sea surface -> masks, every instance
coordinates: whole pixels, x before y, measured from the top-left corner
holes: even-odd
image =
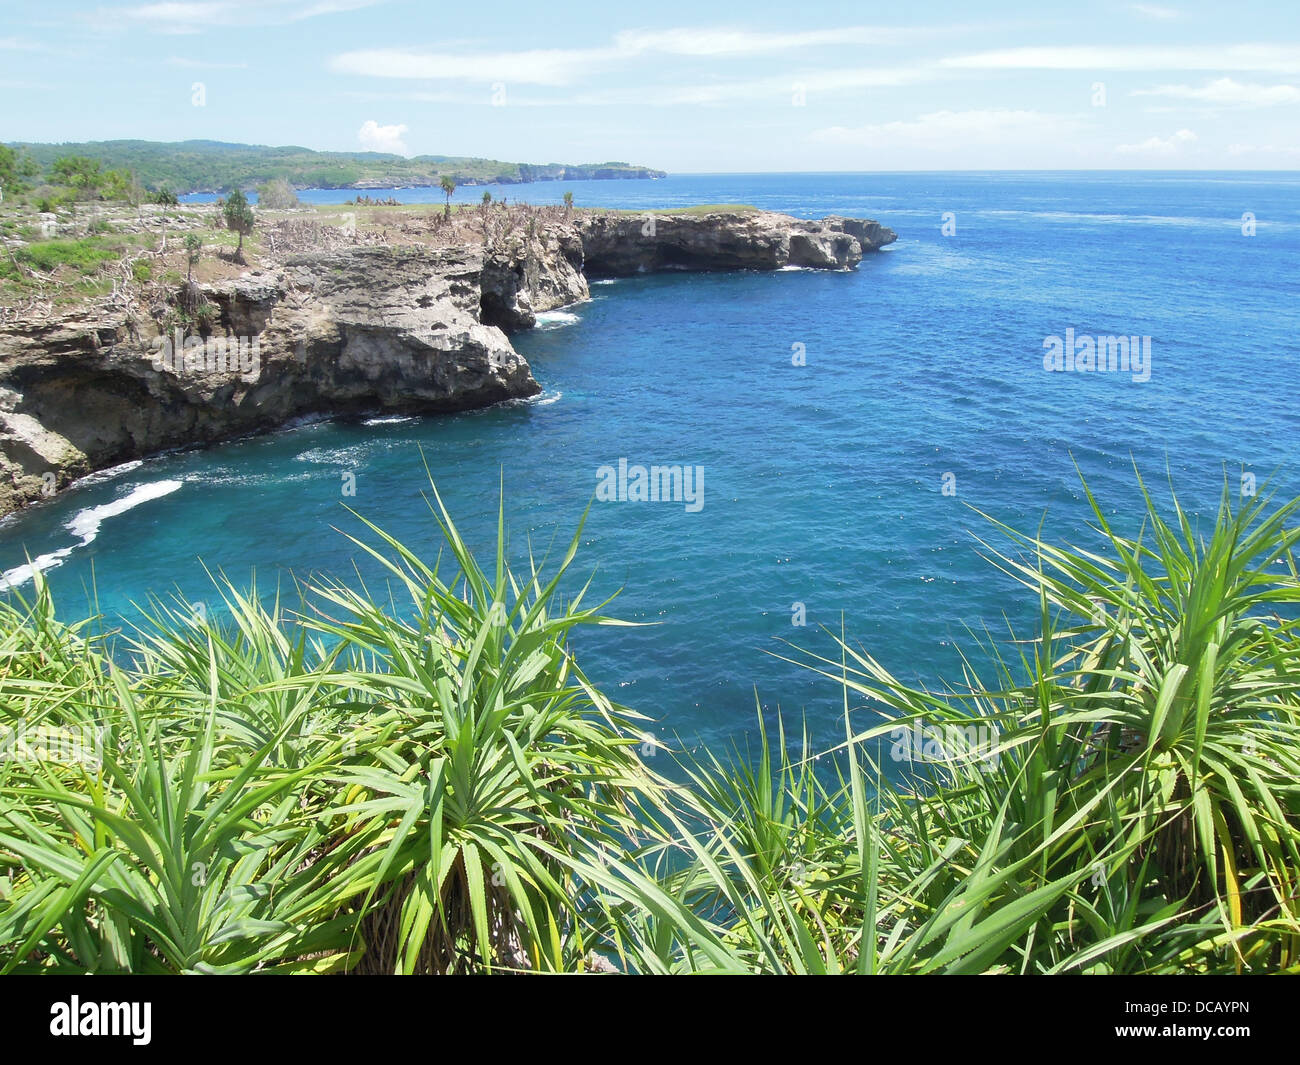
[[[1161,500],[1171,479],[1187,509],[1210,516],[1226,483],[1238,495],[1244,475],[1289,497],[1300,493],[1300,175],[1292,173],[1044,173],[717,175],[487,187],[495,196],[554,204],[569,190],[579,205],[642,208],[742,202],[807,218],[833,213],[874,218],[898,231],[900,240],[850,273],[667,274],[595,284],[591,301],[543,316],[538,329],[512,338],[545,390],[539,398],[463,415],[309,423],[205,451],[170,453],[94,479],[0,525],[0,567],[21,590],[28,560],[39,561],[68,617],[92,610],[129,620],[149,595],[175,594],[220,613],[205,567],[243,583],[255,569],[262,593],[317,572],[348,577],[357,553],[338,530],[361,531],[347,504],[432,556],[439,545],[424,497],[427,465],[458,524],[489,558],[501,484],[514,559],[562,551],[590,504],[576,570],[595,575],[591,596],[618,595],[608,612],[646,626],[580,630],[573,640],[580,664],[615,699],[650,715],[664,740],[718,749],[754,736],[758,707],[825,747],[844,735],[839,688],[789,660],[803,649],[837,658],[828,628],[868,651],[901,678],[933,685],[956,680],[973,633],[1032,635],[1037,604],[983,556],[1006,545],[989,518],[1059,540],[1094,545],[1080,473],[1118,527],[1137,530],[1136,466]],[[701,468],[703,504],[595,500],[601,468],[620,463]],[[1044,344],[1071,335],[1149,338],[1150,362],[1138,372],[1048,372]],[[393,191],[402,202],[442,203],[438,189]],[[305,192],[309,202],[340,202],[351,192]]]

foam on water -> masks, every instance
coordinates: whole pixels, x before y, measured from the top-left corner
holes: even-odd
[[[121,464],[85,475],[73,482],[69,487],[84,487],[104,483],[140,468],[144,460],[132,460]]]
[[[375,426],[401,424],[414,420],[414,416],[406,415],[391,415],[387,416],[377,416],[366,419],[361,423],[368,427]]]
[[[96,539],[104,520],[124,513],[142,504],[175,492],[184,485],[180,480],[163,480],[138,486],[123,497],[113,502],[83,509],[75,514],[63,526],[79,539],[77,544],[39,555],[30,562],[5,571],[0,579],[0,590],[12,589],[32,579],[36,571],[43,571],[57,567],[77,549],[86,547]]]
[[[52,569],[62,564],[62,560],[73,552],[75,548],[69,547],[37,556],[29,563],[14,567],[0,575],[0,592],[14,589],[31,580],[36,572]]]
[[[104,520],[126,512],[141,504],[179,490],[184,484],[178,480],[163,480],[138,486],[125,496],[111,503],[85,509],[76,514],[64,527],[81,539],[81,546],[89,545],[97,536]]]
[[[354,465],[362,459],[370,449],[370,443],[365,443],[344,447],[322,447],[312,448],[295,456],[295,461],[325,465]]]
[[[544,330],[555,329],[574,324],[582,320],[580,316],[572,312],[563,310],[553,310],[536,314],[536,328]]]

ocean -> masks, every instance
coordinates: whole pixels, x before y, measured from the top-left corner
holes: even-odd
[[[720,749],[753,736],[759,708],[826,747],[843,737],[840,688],[789,659],[808,653],[838,657],[829,629],[868,651],[902,679],[934,685],[960,680],[960,653],[977,638],[1032,635],[1038,605],[985,557],[1005,545],[989,518],[1069,543],[1094,544],[1080,472],[1117,526],[1135,532],[1140,515],[1135,466],[1159,500],[1172,482],[1187,510],[1210,518],[1225,484],[1300,495],[1300,422],[1295,407],[1300,325],[1300,173],[1003,173],[944,174],[689,175],[659,180],[549,183],[488,189],[494,196],[555,204],[569,190],[579,205],[641,208],[739,202],[810,218],[832,213],[874,218],[898,231],[899,241],[847,273],[666,274],[594,284],[590,302],[544,315],[538,329],[512,337],[545,391],[533,400],[455,416],[309,423],[204,451],[174,452],[100,476],[0,524],[0,565],[20,587],[26,560],[39,557],[67,618],[92,610],[128,622],[150,595],[175,594],[220,613],[205,567],[270,593],[314,572],[348,576],[356,553],[338,530],[360,531],[346,503],[433,556],[439,544],[424,498],[426,462],[453,516],[477,550],[491,551],[501,484],[514,559],[561,551],[589,506],[576,571],[594,575],[591,596],[617,595],[607,612],[643,626],[578,630],[576,658],[610,697],[652,717],[664,741]],[[696,503],[623,499],[636,466],[682,466]],[[1086,352],[1091,345],[1105,368],[1045,369],[1055,349]],[[1110,337],[1143,355],[1107,365]],[[398,190],[402,202],[442,202],[439,190]],[[303,199],[337,203],[351,193],[319,191]]]

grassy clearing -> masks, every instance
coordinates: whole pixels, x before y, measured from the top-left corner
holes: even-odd
[[[0,298],[19,298],[30,292],[40,290],[50,280],[59,287],[59,296],[62,301],[76,300],[99,295],[111,290],[111,280],[98,276],[102,266],[120,260],[127,252],[131,243],[118,236],[97,236],[76,240],[54,240],[34,242],[12,249],[0,258]]]
[[[29,242],[0,252],[0,303],[19,303],[32,298],[49,301],[53,306],[65,307],[110,293],[115,279],[145,285],[160,278],[180,282],[186,269],[183,242],[185,234],[197,233],[207,250],[193,274],[200,282],[228,277],[235,268],[227,259],[237,243],[238,235],[216,224],[215,214],[184,209],[138,217],[134,211],[60,218],[60,226],[74,226],[78,235],[41,241],[34,214],[19,209],[0,217],[0,232]],[[255,233],[244,241],[250,264],[255,261],[258,238]],[[124,259],[132,259],[130,267],[116,267]]]
[[[17,250],[14,258],[46,273],[64,267],[83,273],[91,272],[103,263],[117,258],[124,249],[121,243],[91,238],[79,240],[54,240],[31,243]]]
[[[194,617],[185,605],[157,604],[146,627],[114,655],[94,623],[62,624],[44,585],[0,607],[0,706],[7,744],[0,762],[0,969],[9,972],[487,972],[516,971],[966,973],[1217,973],[1295,971],[1300,965],[1300,699],[1300,581],[1294,559],[1299,502],[1231,504],[1227,495],[1211,527],[1198,531],[1178,508],[1167,524],[1152,501],[1141,537],[1119,536],[1094,507],[1108,550],[1079,552],[1004,529],[993,559],[1019,577],[1040,608],[1041,629],[966,692],[927,693],[898,682],[882,664],[844,642],[837,658],[798,657],[844,693],[845,733],[830,776],[812,771],[814,752],[779,726],[764,735],[759,759],[684,762],[688,786],[668,786],[642,757],[642,720],[592,687],[567,646],[575,625],[608,624],[600,608],[558,598],[559,580],[574,564],[578,536],[549,571],[509,572],[501,521],[495,560],[481,567],[434,496],[446,561],[430,565],[368,522],[353,546],[383,564],[394,599],[334,581],[309,585],[295,607],[220,583],[225,620]],[[898,728],[922,734],[912,775],[893,784],[868,753]]]

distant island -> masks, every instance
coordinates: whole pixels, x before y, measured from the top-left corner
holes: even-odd
[[[225,193],[281,179],[294,188],[369,189],[436,185],[447,176],[460,185],[513,184],[541,181],[665,178],[666,172],[619,161],[576,165],[556,163],[534,164],[468,157],[425,155],[408,158],[393,154],[369,152],[323,152],[296,146],[276,147],[204,140],[163,143],[142,140],[115,140],[77,143],[12,143],[10,147],[24,152],[45,175],[59,159],[71,156],[94,159],[106,170],[130,171],[148,189],[168,188],[176,193]]]

